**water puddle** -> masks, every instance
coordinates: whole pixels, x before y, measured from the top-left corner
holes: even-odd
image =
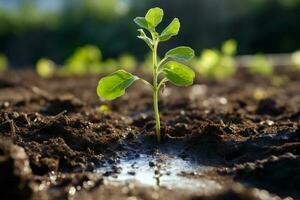
[[[207,175],[207,172],[213,170],[212,167],[200,165],[192,162],[188,160],[184,160],[180,157],[161,154],[159,155],[141,155],[136,158],[130,158],[126,157],[121,159],[119,163],[112,167],[104,167],[97,170],[98,173],[106,174],[113,171],[104,179],[111,184],[121,184],[133,182],[143,186],[162,187],[170,189],[177,188],[195,190],[208,190],[208,188],[212,190],[221,189],[221,185],[213,178]]]

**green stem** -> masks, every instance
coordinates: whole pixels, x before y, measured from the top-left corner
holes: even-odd
[[[158,89],[159,91],[158,82],[158,72],[157,57],[157,53],[158,41],[156,37],[155,36],[151,36],[153,37],[153,101],[155,117],[156,125],[156,132],[157,140],[160,144],[161,140],[160,125],[160,120],[158,104]]]

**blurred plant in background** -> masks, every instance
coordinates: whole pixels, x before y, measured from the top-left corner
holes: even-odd
[[[7,58],[4,54],[0,54],[0,72],[5,71],[8,67],[8,59]]]
[[[293,67],[295,68],[293,69],[300,70],[300,50],[299,50],[295,52],[294,52],[291,57]]]
[[[137,61],[135,57],[127,53],[123,54],[118,58],[118,66],[126,70],[127,71],[134,71],[138,65]]]
[[[201,76],[210,79],[222,80],[227,78],[230,77],[235,74],[237,68],[234,57],[236,53],[237,49],[237,43],[235,40],[231,39],[226,41],[222,44],[221,51],[220,51],[216,49],[207,49],[203,50],[199,59],[194,61],[194,65]]]
[[[12,34],[19,35],[19,36],[25,34],[29,30],[33,30],[38,27],[42,26],[47,29],[55,29],[59,24],[60,17],[59,12],[60,10],[51,9],[51,6],[47,7],[39,6],[37,4],[42,1],[22,0],[8,0],[10,1],[3,0],[3,2],[0,2],[0,35]]]
[[[137,66],[137,62],[135,58],[131,55],[127,53],[123,54],[116,59],[111,58],[105,59],[107,60],[102,60],[102,55],[101,51],[97,46],[91,45],[85,45],[77,48],[74,52],[65,62],[64,66],[58,67],[51,59],[43,58],[39,59],[36,65],[36,71],[38,75],[44,78],[49,78],[56,74],[62,76],[75,75],[79,76],[91,74],[109,73],[121,67],[129,71],[134,71]]]
[[[86,0],[81,2],[82,4],[83,9],[89,12],[96,17],[108,20],[114,20],[118,18],[119,17],[123,16],[128,13],[129,9],[128,4],[129,3],[123,0]]]
[[[147,73],[152,73],[152,52],[148,52],[145,56],[144,58],[144,62],[143,63],[142,62],[140,66],[143,71]]]
[[[272,61],[267,58],[267,57],[262,54],[256,54],[252,59],[249,64],[249,65],[248,69],[251,74],[256,75],[260,75],[264,77],[270,77],[273,75],[274,69],[274,65]]]
[[[146,73],[152,73],[153,68],[152,64],[153,66],[152,61],[153,59],[152,58],[153,54],[152,56],[152,52],[148,52],[145,56],[144,58],[144,62],[142,64],[141,62],[140,68]],[[157,61],[160,62],[161,60],[159,56],[157,54]]]
[[[116,58],[125,52],[135,55],[141,60],[147,51],[145,47],[135,40],[136,31],[133,25],[128,24],[137,14],[143,12],[149,7],[160,6],[170,13],[166,20],[171,20],[170,16],[175,12],[182,20],[185,31],[169,45],[174,46],[180,41],[187,45],[192,45],[195,49],[212,48],[229,37],[235,38],[239,45],[239,54],[251,54],[256,52],[277,53],[291,52],[299,49],[300,43],[299,33],[300,9],[300,0],[246,0],[242,1],[234,0],[184,0],[168,0],[160,1],[138,0],[83,0],[0,0],[0,50],[10,59],[10,65],[16,67],[33,66],[39,58],[45,57],[50,58],[60,65],[71,55],[78,46],[89,44],[100,46],[105,59]],[[161,47],[165,50],[170,46],[166,45]],[[190,12],[195,10],[198,12]]]
[[[101,64],[102,54],[99,48],[93,45],[86,45],[81,47],[77,48],[72,56],[68,58],[65,64],[61,69],[63,72],[76,75],[92,74],[96,74],[100,73],[104,71],[101,67]]]
[[[99,106],[97,110],[98,112],[103,113],[109,113],[111,111],[109,106],[105,104],[103,104]]]
[[[118,68],[118,63],[116,59],[112,58],[110,58],[106,59],[105,61],[103,61],[101,66],[103,74],[104,73],[109,73],[113,71]]]
[[[50,78],[55,74],[56,70],[56,64],[51,60],[46,58],[43,58],[39,59],[36,65],[36,71],[39,76],[45,78]]]
[[[250,60],[248,68],[249,73],[253,75],[258,75],[265,78],[270,80],[273,86],[277,87],[281,87],[286,85],[289,81],[289,78],[285,75],[279,75],[275,73],[275,63],[270,59],[263,54],[255,54],[257,55],[253,56],[252,60]]]

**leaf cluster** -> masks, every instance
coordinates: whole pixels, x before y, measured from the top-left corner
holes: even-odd
[[[119,70],[100,80],[97,89],[97,94],[101,97],[108,100],[112,100],[124,94],[126,89],[136,80],[140,80],[147,84],[155,91],[157,90],[168,81],[178,86],[187,86],[192,84],[195,76],[194,71],[180,62],[188,61],[194,57],[194,50],[189,47],[183,46],[174,48],[165,53],[164,57],[158,62],[157,61],[153,62],[153,76],[157,77],[161,75],[164,76],[158,84],[154,83],[152,84],[143,79],[123,70]],[[157,50],[159,42],[165,42],[178,34],[180,29],[180,22],[178,18],[174,18],[167,27],[165,27],[161,33],[158,33],[156,29],[158,25],[162,22],[164,14],[163,9],[156,7],[149,10],[144,17],[135,17],[134,22],[141,28],[137,30],[139,34],[137,37],[145,42],[154,54],[157,60]]]

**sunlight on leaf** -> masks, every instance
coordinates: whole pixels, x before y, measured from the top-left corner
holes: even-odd
[[[186,66],[180,63],[173,61],[169,61],[164,67],[163,72],[165,76],[169,81],[178,86],[188,86],[192,84],[195,77],[195,74],[193,70]]]
[[[166,41],[168,40],[173,36],[177,35],[179,31],[180,27],[180,23],[178,18],[175,18],[163,31],[159,37],[160,41]]]
[[[149,28],[153,29],[162,21],[164,13],[162,9],[157,7],[153,8],[151,8],[147,13],[145,16],[146,21],[147,21],[149,26],[150,26]]]
[[[181,61],[187,61],[191,59],[195,56],[194,50],[192,48],[184,46],[179,46],[181,47],[177,47],[168,51],[165,56],[166,58],[170,58]]]
[[[101,79],[98,84],[97,91],[98,96],[107,100],[113,100],[121,96],[125,93],[125,89],[129,87],[133,82],[139,79],[138,77],[131,74],[123,70],[119,70]]]

